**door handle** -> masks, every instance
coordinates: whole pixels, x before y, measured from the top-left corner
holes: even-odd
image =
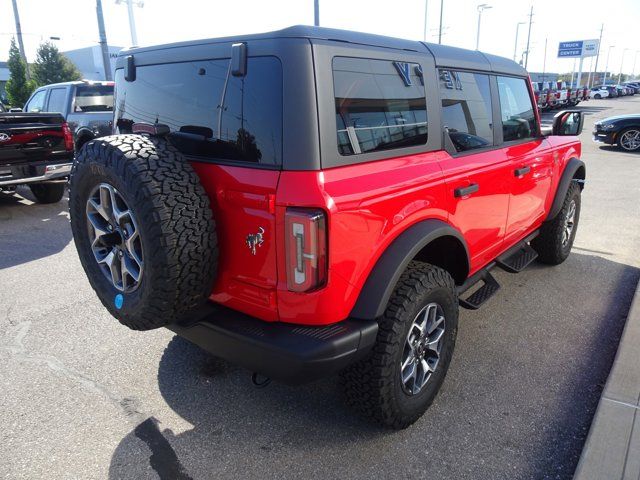
[[[514,172],[515,176],[518,177],[522,176],[530,172],[530,168],[529,166],[525,166],[525,167],[515,169]]]
[[[476,192],[479,190],[479,186],[477,183],[473,183],[465,187],[459,187],[455,189],[454,190],[454,197],[458,198],[466,196]]]

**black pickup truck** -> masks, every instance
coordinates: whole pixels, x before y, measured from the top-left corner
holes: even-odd
[[[0,191],[12,192],[20,185],[28,185],[39,203],[52,203],[60,201],[64,193],[65,184],[70,172],[74,153],[73,135],[61,114],[54,113],[0,113]]]

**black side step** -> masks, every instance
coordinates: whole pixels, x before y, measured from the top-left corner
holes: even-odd
[[[496,264],[505,271],[512,273],[518,273],[522,271],[538,257],[537,253],[528,243],[522,242],[512,249],[496,259]]]
[[[488,270],[484,270],[477,281],[482,281],[484,284],[466,299],[459,298],[459,305],[467,309],[476,310],[490,298],[500,289],[500,285]]]

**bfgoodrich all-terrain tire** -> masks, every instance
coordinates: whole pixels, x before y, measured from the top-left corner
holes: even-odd
[[[538,259],[543,263],[553,265],[557,265],[565,261],[569,255],[576,235],[579,220],[581,203],[581,187],[577,182],[572,181],[566,195],[561,209],[554,219],[544,223],[538,236],[531,241],[531,246],[535,249],[538,254]]]
[[[65,186],[65,182],[60,182],[56,183],[40,183],[30,184],[29,186],[38,203],[46,204],[57,203],[63,198]]]
[[[112,315],[125,325],[135,330],[147,330],[163,326],[186,317],[204,303],[209,295],[216,272],[218,254],[215,227],[208,198],[193,169],[177,150],[164,140],[136,135],[119,135],[92,140],[84,145],[76,157],[70,179],[69,205],[73,235],[81,262],[91,284],[102,302]]]
[[[422,262],[412,262],[401,277],[381,319],[376,343],[367,357],[344,371],[342,377],[347,402],[383,425],[396,429],[405,428],[417,420],[432,403],[444,379],[452,356],[457,332],[458,312],[458,298],[454,281],[448,273],[440,268]]]

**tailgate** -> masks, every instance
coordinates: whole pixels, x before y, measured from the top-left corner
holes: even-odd
[[[0,114],[0,165],[4,166],[35,162],[45,162],[51,160],[58,161],[66,157],[70,158],[71,152],[66,151],[63,127],[64,118],[59,114],[21,113],[15,114]]]

